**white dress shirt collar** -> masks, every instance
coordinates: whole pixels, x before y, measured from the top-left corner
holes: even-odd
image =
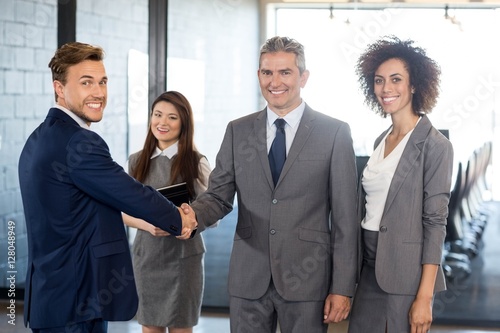
[[[284,127],[286,138],[286,151],[287,155],[290,150],[292,144],[299,125],[300,121],[305,109],[305,103],[303,100],[300,105],[296,108],[284,116],[283,118],[288,126]],[[269,152],[271,146],[276,134],[276,127],[274,124],[274,122],[279,116],[267,107],[267,129],[266,133],[267,139],[267,151]]]
[[[301,103],[297,108],[286,114],[283,118],[286,122],[291,128],[296,129],[300,121],[305,109],[305,103],[303,99]],[[279,116],[268,107],[267,108],[267,112],[268,128],[273,126],[274,122]]]
[[[60,105],[56,104],[53,108],[57,108],[64,112],[74,120],[83,128],[90,130],[90,126],[86,124],[86,122],[74,113],[68,109]]]
[[[171,159],[171,158],[177,154],[178,150],[178,141],[176,142],[162,151],[160,148],[156,147],[151,157],[151,159],[153,159],[159,156],[165,156]]]

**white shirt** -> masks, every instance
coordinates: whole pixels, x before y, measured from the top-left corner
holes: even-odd
[[[386,138],[391,131],[390,129],[375,150],[368,161],[366,167],[363,172],[362,179],[362,184],[366,194],[366,213],[365,217],[361,223],[361,228],[372,231],[378,231],[379,229],[389,189],[396,169],[398,165],[403,152],[413,131],[412,128],[398,144],[391,153],[384,158],[385,146]]]
[[[60,105],[55,104],[54,108],[57,108],[64,112],[74,120],[83,128],[90,130],[90,126],[86,124],[86,122],[71,111],[68,109]]]
[[[286,123],[285,125],[286,151],[287,156],[289,151],[298,128],[301,118],[304,112],[305,107],[305,103],[303,100],[300,105],[296,108],[283,117]],[[276,131],[277,129],[274,121],[280,117],[267,107],[267,112],[267,150],[269,154],[272,143],[276,135]]]

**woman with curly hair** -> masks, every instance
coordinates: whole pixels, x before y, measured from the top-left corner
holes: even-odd
[[[419,333],[429,331],[432,320],[432,306],[434,294],[445,289],[445,280],[441,265],[453,165],[453,149],[449,140],[433,127],[427,116],[436,104],[439,95],[440,71],[438,64],[427,56],[425,51],[410,40],[403,41],[392,35],[381,39],[368,46],[357,62],[356,71],[365,99],[365,103],[383,117],[390,117],[393,124],[375,140],[374,150],[363,172],[359,187],[359,210],[361,225],[360,275],[349,324],[349,333],[384,332],[404,332]]]

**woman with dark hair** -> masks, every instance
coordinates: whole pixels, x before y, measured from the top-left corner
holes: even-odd
[[[361,225],[360,278],[354,298],[348,333],[385,332],[428,332],[432,321],[432,306],[434,293],[445,289],[445,281],[441,265],[453,165],[453,149],[451,144],[431,123],[427,116],[435,105],[439,94],[440,69],[436,62],[429,58],[422,48],[414,46],[411,40],[403,41],[395,37],[386,37],[371,44],[358,60],[356,70],[365,98],[365,103],[383,117],[390,117],[392,125],[375,140],[374,150],[362,174],[359,189],[359,210]]]
[[[139,306],[136,319],[142,326],[142,333],[155,333],[166,332],[167,327],[169,333],[189,333],[197,323],[200,314],[204,280],[203,259],[205,249],[202,237],[199,233],[189,240],[180,240],[166,232],[142,220],[123,214],[125,224],[138,229],[133,246],[133,265],[139,298]],[[190,197],[194,199],[199,194],[206,190],[210,169],[207,159],[196,150],[193,140],[194,134],[194,121],[190,103],[180,92],[168,91],[160,95],[153,103],[149,130],[142,150],[131,155],[129,159],[129,174],[144,184],[159,188],[186,181]]]

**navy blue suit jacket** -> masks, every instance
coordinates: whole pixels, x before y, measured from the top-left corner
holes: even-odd
[[[45,120],[29,137],[21,154],[19,164],[19,178],[27,228],[29,257],[25,291],[25,326],[28,321],[31,328],[59,327],[96,318],[107,320],[130,320],[137,312],[137,295],[132,268],[129,247],[122,219],[121,212],[144,219],[176,236],[182,229],[181,219],[176,207],[155,190],[134,180],[111,158],[108,147],[99,135],[78,125],[73,119],[60,109],[51,108]]]

